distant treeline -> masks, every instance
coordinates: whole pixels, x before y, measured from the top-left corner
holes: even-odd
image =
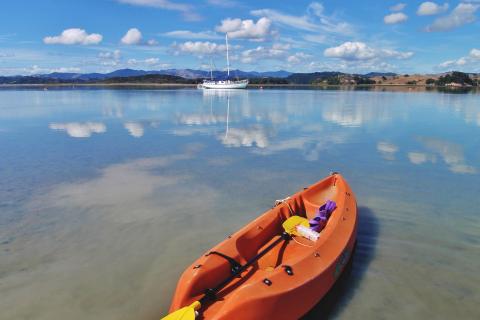
[[[33,76],[0,77],[0,84],[73,84],[107,84],[140,83],[170,84],[195,84],[201,81],[198,79],[187,79],[182,77],[169,75],[160,75],[156,74],[154,75],[131,76],[125,77],[114,77],[106,79],[96,80],[70,79],[59,79],[43,77]]]
[[[277,85],[281,84],[283,85],[290,84],[290,83],[286,78],[268,77],[264,77],[260,78],[250,78],[249,81],[250,84],[261,85]]]
[[[67,79],[39,76],[22,76],[0,77],[0,84],[106,84],[124,84],[128,83],[139,84],[181,84],[190,85],[200,83],[204,80],[199,78],[194,79],[190,79],[179,76],[162,74],[147,74],[149,75],[113,77],[105,79],[88,80],[82,79]],[[338,72],[315,72],[313,73],[294,73],[284,78],[276,77],[255,77],[249,78],[250,84],[259,85],[365,85],[373,85],[377,82],[371,78],[374,76],[382,75],[377,73],[364,75],[353,74],[349,74]],[[478,86],[478,80],[471,78],[469,74],[455,71],[441,76],[437,79],[426,79],[426,85],[447,86],[453,85],[470,86]],[[414,85],[417,82],[411,81],[406,84]]]
[[[60,84],[65,83],[67,82],[61,79],[47,78],[35,76],[12,76],[10,77],[0,77],[0,84]],[[81,83],[85,81],[76,80],[72,80],[74,81],[69,80],[68,83]]]

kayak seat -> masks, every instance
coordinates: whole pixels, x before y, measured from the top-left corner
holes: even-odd
[[[238,237],[236,241],[236,248],[241,257],[246,261],[247,261],[254,257],[260,250],[264,246],[274,238],[280,235],[283,231],[282,223],[289,215],[288,208],[279,206],[272,209],[272,214],[262,216],[256,220],[256,224]]]

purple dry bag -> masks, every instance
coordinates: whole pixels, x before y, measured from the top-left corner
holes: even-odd
[[[319,232],[324,228],[331,214],[335,209],[337,204],[333,201],[329,200],[326,203],[316,210],[316,214],[314,218],[309,221],[310,225],[310,229]]]

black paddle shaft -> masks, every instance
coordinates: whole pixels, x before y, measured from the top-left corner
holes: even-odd
[[[273,242],[266,248],[252,258],[239,268],[229,277],[222,282],[214,288],[207,289],[204,296],[200,300],[201,305],[207,301],[216,300],[216,294],[237,277],[267,253],[271,250],[278,244],[283,241],[286,241],[290,239],[290,236],[287,232],[283,232],[279,238]]]

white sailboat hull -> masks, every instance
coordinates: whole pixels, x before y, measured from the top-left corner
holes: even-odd
[[[206,81],[202,83],[201,87],[204,89],[244,89],[246,88],[248,84],[248,80],[233,81],[227,80],[225,81]]]

